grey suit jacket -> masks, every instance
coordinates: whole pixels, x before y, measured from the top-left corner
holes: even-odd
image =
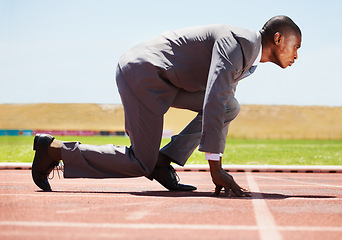
[[[257,57],[261,44],[261,36],[254,31],[223,25],[209,25],[166,32],[155,38],[137,45],[120,58],[118,66],[121,70],[120,73],[138,98],[145,105],[155,114],[164,114],[171,105],[179,89],[191,92],[206,91],[203,109],[203,134],[200,147],[201,151],[217,153],[223,152],[224,147],[215,143],[222,138],[222,132],[226,110],[225,105],[229,98],[234,95],[237,83],[249,69]]]

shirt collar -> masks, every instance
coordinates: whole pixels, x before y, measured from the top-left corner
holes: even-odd
[[[260,49],[257,57],[252,65],[253,66],[258,66],[259,62],[260,63],[262,52],[262,45],[260,42]],[[261,34],[259,32],[256,34]]]

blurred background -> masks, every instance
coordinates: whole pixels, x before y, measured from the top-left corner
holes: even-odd
[[[115,83],[115,70],[118,59],[123,53],[139,42],[156,36],[164,31],[200,25],[215,24],[227,24],[258,31],[268,19],[276,15],[287,15],[293,19],[301,29],[303,35],[299,58],[293,66],[284,70],[271,63],[261,64],[253,75],[239,83],[237,91],[237,98],[242,105],[242,110],[237,120],[232,124],[231,133],[237,137],[256,138],[287,138],[342,139],[342,93],[341,59],[342,51],[342,0],[317,1],[291,0],[280,2],[262,0],[258,1],[207,1],[197,0],[153,1],[65,0],[51,1],[29,0],[0,0],[0,129],[33,129],[116,131],[123,131],[123,115],[120,98]],[[175,122],[179,112],[173,110],[168,113],[165,124],[167,131],[178,132],[193,117],[193,113],[183,113],[182,122]],[[36,114],[46,114],[42,119]]]

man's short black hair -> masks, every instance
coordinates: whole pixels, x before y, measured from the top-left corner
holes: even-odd
[[[281,15],[273,17],[272,18],[268,20],[260,31],[263,36],[268,37],[273,37],[275,33],[279,32],[283,34],[289,33],[293,33],[302,35],[301,32],[300,28],[292,21],[292,19],[287,16]]]

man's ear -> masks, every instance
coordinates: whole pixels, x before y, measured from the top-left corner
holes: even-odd
[[[275,45],[279,45],[282,41],[283,40],[283,36],[280,32],[276,32],[274,35],[274,43]]]

